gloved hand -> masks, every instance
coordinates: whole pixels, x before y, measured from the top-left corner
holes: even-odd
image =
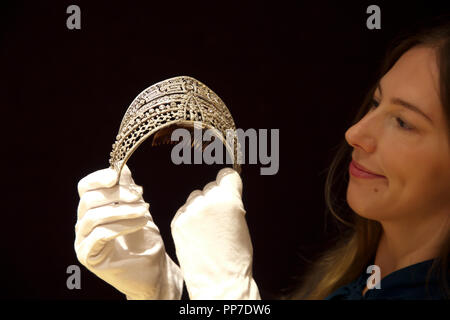
[[[121,173],[119,183],[115,184],[117,180],[117,172],[110,168],[96,171],[81,179],[78,184],[78,191],[80,198],[78,209],[78,218],[75,228],[75,250],[79,261],[88,269],[102,279],[126,295],[127,299],[180,299],[182,294],[183,280],[180,269],[167,254],[159,230],[153,221],[149,211],[149,204],[142,199],[143,189],[134,183],[129,168],[125,165]]]
[[[241,199],[242,191],[242,182],[238,173],[230,168],[225,168],[219,171],[216,181],[207,184],[202,191],[198,190],[193,191],[189,196],[186,203],[178,210],[171,223],[171,230],[175,245],[177,255],[190,298],[195,299],[260,299],[259,290],[252,276],[252,269],[253,249],[245,217],[246,212]]]

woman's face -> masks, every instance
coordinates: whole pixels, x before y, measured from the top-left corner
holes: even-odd
[[[380,81],[378,88],[374,93],[372,109],[357,123],[348,129],[345,135],[347,142],[353,147],[352,158],[358,164],[376,175],[366,174],[350,165],[347,201],[350,207],[361,216],[378,221],[391,221],[406,218],[411,221],[437,214],[447,216],[450,211],[450,149],[448,135],[449,130],[439,96],[439,74],[434,49],[422,47],[415,47],[406,52]]]

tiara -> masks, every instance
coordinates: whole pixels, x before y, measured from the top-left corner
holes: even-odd
[[[179,76],[156,83],[143,91],[132,101],[121,122],[120,127],[110,154],[110,167],[118,172],[119,177],[124,165],[141,143],[153,135],[153,146],[163,143],[173,143],[170,139],[171,133],[177,128],[187,128],[192,133],[192,129],[210,129],[215,137],[219,138],[229,154],[233,162],[233,168],[240,174],[241,152],[237,137],[235,124],[230,112],[220,97],[200,81],[188,76]],[[191,146],[196,147],[204,148],[210,143],[201,141],[194,141]]]

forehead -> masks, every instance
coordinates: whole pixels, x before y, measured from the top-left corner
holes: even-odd
[[[414,47],[403,54],[399,60],[395,64],[383,77],[380,81],[384,96],[388,98],[393,97],[400,98],[417,106],[434,120],[442,116],[442,107],[439,94],[439,71],[438,69],[435,50],[431,48],[421,47]]]

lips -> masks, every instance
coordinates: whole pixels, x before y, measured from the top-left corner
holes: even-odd
[[[385,178],[385,176],[376,174],[370,171],[359,164],[353,160],[352,160],[349,166],[349,171],[352,176],[359,178],[371,179],[378,178]]]

